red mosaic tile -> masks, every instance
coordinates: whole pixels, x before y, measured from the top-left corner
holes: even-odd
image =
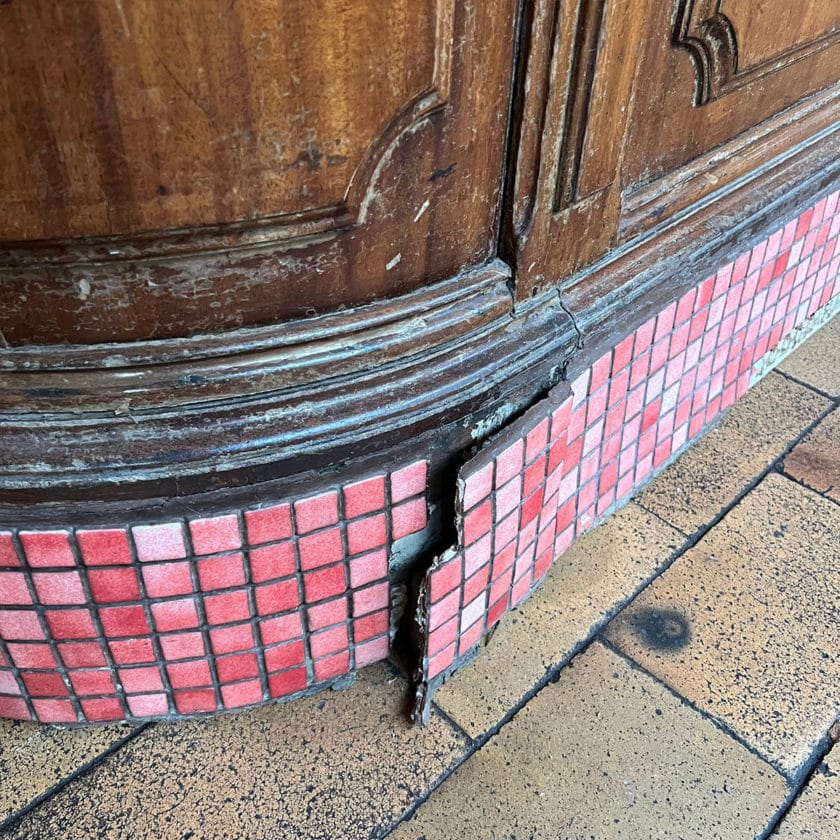
[[[255,587],[255,598],[258,615],[269,615],[273,613],[285,612],[298,608],[300,601],[297,580],[292,579]]]
[[[5,605],[29,605],[33,603],[32,599],[27,583],[27,578],[22,572],[0,572],[0,593],[2,593],[2,603]]]
[[[61,605],[84,604],[86,600],[79,573],[75,571],[66,571],[64,572],[47,572],[33,573],[32,578],[40,603],[46,605]]]
[[[0,715],[4,718],[20,720],[30,720],[31,716],[25,701],[19,698],[0,696]]]
[[[347,525],[347,535],[348,547],[350,554],[360,554],[374,549],[383,547],[387,541],[387,522],[384,513],[359,519]]]
[[[65,700],[45,699],[33,700],[33,706],[38,717],[42,722],[55,723],[73,723],[77,722],[77,716],[73,706],[70,702]]]
[[[276,698],[288,696],[296,693],[306,688],[308,679],[305,668],[295,668],[288,671],[270,675],[268,679],[269,692],[270,696]]]
[[[392,512],[392,539],[398,540],[423,530],[427,523],[427,505],[425,497],[397,505]]]
[[[330,567],[311,572],[304,575],[304,591],[305,599],[308,603],[312,603],[336,596],[344,592],[347,587],[345,576],[345,564],[337,564]]]
[[[112,694],[116,690],[109,670],[91,670],[89,671],[73,671],[69,673],[70,683],[78,696],[91,696]]]
[[[138,559],[142,562],[148,562],[181,559],[187,556],[182,523],[166,523],[157,525],[135,526],[131,529]]]
[[[119,700],[112,698],[90,698],[88,699],[82,699],[80,703],[85,719],[89,722],[105,722],[121,720],[124,716],[123,708]]]
[[[468,510],[489,496],[493,489],[494,471],[494,463],[491,462],[479,470],[463,478],[462,483],[463,510]]]
[[[291,518],[291,509],[289,504],[280,504],[254,510],[246,511],[244,515],[247,536],[249,545],[258,545],[269,542],[291,538],[293,534]]]
[[[212,678],[209,665],[205,659],[171,663],[165,667],[169,681],[173,689],[207,687],[212,685]]]
[[[126,697],[126,701],[132,715],[137,718],[156,717],[167,715],[169,711],[169,707],[167,698],[165,694],[151,694]]]
[[[378,476],[350,484],[343,489],[345,510],[345,515],[350,519],[366,514],[385,509],[385,476]]]
[[[246,581],[244,566],[244,559],[241,552],[223,556],[199,560],[196,565],[199,579],[200,588],[205,592],[210,592],[221,589],[233,588],[245,585]],[[292,551],[292,566],[294,569],[294,557]],[[271,546],[267,548],[270,552],[276,546]],[[255,549],[252,551],[261,551],[267,549]]]
[[[390,642],[387,635],[362,644],[357,645],[355,652],[355,662],[356,668],[361,668],[370,664],[388,659],[390,654]],[[316,674],[318,667],[316,664]]]
[[[208,623],[212,625],[227,624],[247,620],[250,616],[250,608],[247,590],[237,590],[215,595],[204,596],[204,608]]]
[[[6,531],[0,531],[0,567],[19,567],[21,564],[13,541],[13,537],[11,533]]]
[[[143,568],[142,573],[147,594],[151,598],[163,598],[189,594],[193,592],[193,586],[189,561],[188,562],[166,563],[147,566]]]
[[[0,670],[0,694],[21,695],[21,690],[16,679],[11,671],[5,670]]]
[[[147,693],[163,690],[163,684],[158,666],[147,666],[149,667],[117,668],[117,674],[124,691],[128,694]]]
[[[43,669],[54,669],[57,665],[49,645],[45,643],[10,643],[8,645],[9,654],[16,667],[20,668]]]
[[[334,563],[342,559],[344,555],[340,528],[334,528],[303,537],[299,541],[298,546],[301,568],[307,570]]]
[[[379,609],[388,608],[390,604],[389,584],[387,582],[378,584],[359,590],[353,592],[352,599],[354,616],[360,616]]]
[[[81,530],[76,532],[76,538],[83,561],[88,566],[115,565],[128,565],[132,561],[127,534],[124,529],[103,529],[101,530]]]
[[[85,609],[63,609],[59,610],[45,610],[45,617],[52,637],[57,640],[81,639],[97,637],[97,632],[93,623],[90,611]]]
[[[425,494],[427,478],[427,465],[426,461],[420,461],[392,473],[390,481],[391,487],[391,497],[392,503],[400,502],[417,495]]]
[[[168,634],[162,634],[159,639],[164,658],[169,661],[201,657],[205,655],[204,641],[201,632],[179,632]]]
[[[368,614],[353,621],[353,632],[354,640],[358,643],[388,633],[390,628],[390,613],[388,609]]]
[[[388,574],[388,554],[384,549],[359,556],[351,558],[349,562],[350,576],[350,583],[352,588],[358,588],[374,581],[386,578]]]
[[[228,709],[240,708],[258,703],[263,700],[263,692],[261,684],[259,680],[249,680],[249,681],[228,685],[223,685],[221,689],[222,701],[225,708]]]
[[[349,616],[347,599],[342,597],[311,606],[307,607],[307,619],[310,630],[318,630],[347,620]]]
[[[150,638],[137,638],[110,642],[108,646],[114,662],[119,665],[141,664],[155,662],[156,656]],[[66,665],[71,666],[67,661],[66,657],[62,654]],[[98,664],[105,664],[103,656]]]
[[[304,663],[306,654],[302,640],[298,640],[267,648],[264,653],[266,670],[270,673],[287,669]],[[340,628],[344,635],[346,640],[346,628]],[[338,647],[332,650],[340,648],[342,644],[339,642]]]
[[[259,624],[260,637],[263,645],[267,645],[303,636],[303,632],[300,615],[296,613],[261,620]]]
[[[233,550],[241,547],[241,538],[238,517],[234,514],[216,517],[195,519],[189,522],[190,533],[194,552],[199,555],[206,555]]]
[[[259,664],[256,654],[248,652],[219,657],[216,661],[216,668],[219,680],[224,683],[254,678],[259,675]]]
[[[107,663],[99,642],[81,642],[79,643],[58,643],[57,648],[60,656],[66,668],[104,667]]]
[[[252,649],[255,645],[253,629],[249,622],[242,624],[220,628],[213,628],[209,631],[210,643],[213,652],[218,655]],[[268,644],[275,640],[269,632],[262,635],[264,644]],[[265,627],[271,623],[267,621],[261,626],[261,630],[271,630],[273,626]]]
[[[92,598],[95,602],[100,604],[139,600],[140,592],[135,572],[133,568],[102,569],[88,571],[88,580]]]
[[[296,501],[294,507],[295,519],[298,533],[309,533],[328,526],[337,524],[339,520],[338,493],[333,491]]]
[[[99,610],[99,618],[106,636],[112,638],[133,636],[148,635],[150,630],[143,607],[139,606],[125,606],[103,608]]]
[[[151,604],[151,611],[158,632],[166,632],[194,628],[199,626],[197,608],[194,600],[190,598],[173,601]]]
[[[348,673],[350,668],[350,660],[348,652],[343,652],[314,663],[314,672],[316,682],[322,682]]]
[[[318,659],[333,653],[347,649],[349,642],[346,625],[341,625],[336,627],[313,633],[310,637],[310,649],[313,658]]]
[[[28,693],[33,697],[66,697],[69,693],[67,688],[60,674],[53,672],[22,672],[21,677]]]
[[[193,689],[177,691],[173,692],[176,709],[181,714],[190,714],[202,712],[211,712],[216,710],[217,706],[215,691],[211,688],[204,689]]]
[[[524,443],[521,439],[516,441],[498,456],[495,461],[495,485],[497,488],[503,486],[521,470],[523,465],[524,449]]]
[[[33,567],[74,567],[76,563],[70,543],[68,533],[63,531],[47,531],[43,532],[21,532],[19,536],[28,564]]]
[[[294,546],[292,542],[280,542],[258,548],[254,548],[249,551],[249,557],[252,582],[260,583],[279,578],[287,577],[295,573],[296,569]],[[199,574],[202,568],[199,564]]]

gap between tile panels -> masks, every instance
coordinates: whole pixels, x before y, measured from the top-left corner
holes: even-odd
[[[831,734],[840,724],[840,718],[838,718],[816,745],[809,758],[795,775],[790,785],[789,795],[780,807],[763,832],[756,836],[756,840],[769,840],[779,827],[782,821],[798,797],[818,770],[820,765],[829,753],[835,742]]]
[[[793,383],[805,388],[834,403],[840,405],[840,396],[833,396],[811,384],[792,375],[778,368],[771,372],[773,372]]]

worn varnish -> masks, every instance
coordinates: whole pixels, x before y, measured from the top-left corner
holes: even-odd
[[[310,316],[407,292],[493,257],[515,30],[514,0],[482,5],[442,0],[349,3],[336,1],[162,4],[139,1],[74,0],[59,4],[44,1],[0,4],[0,232],[0,283],[4,289],[0,328],[8,344],[86,343],[167,338]]]
[[[2,504],[38,520],[51,504],[84,506],[102,496],[139,507],[218,490],[246,501],[249,486],[282,477],[307,484],[312,472],[401,449],[440,433],[434,449],[445,463],[497,427],[559,379],[569,358],[592,352],[617,319],[628,329],[667,304],[691,278],[751,246],[774,220],[811,202],[840,179],[840,8],[817,0],[572,0],[425,0],[154,3],[149,0],[12,0],[0,4],[0,348]]]

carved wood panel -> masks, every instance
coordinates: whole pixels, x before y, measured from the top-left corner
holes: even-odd
[[[840,108],[840,4],[813,0],[560,0],[532,0],[523,44],[528,57],[520,69],[519,84],[523,103],[518,115],[517,172],[510,186],[511,202],[507,240],[510,258],[515,261],[518,299],[554,286],[567,291],[588,283],[584,274],[570,281],[570,275],[631,247],[653,228],[662,227],[735,189],[761,189],[761,174],[811,143],[832,142]]]
[[[0,329],[7,342],[100,341],[172,337],[313,315],[398,294],[447,277],[493,256],[515,27],[515,0],[473,6],[452,0],[255,0],[247,3],[78,0],[0,3]]]
[[[528,6],[523,43],[528,55],[520,70],[520,108],[516,116],[518,139],[516,174],[512,184],[506,235],[509,258],[517,263],[517,298],[523,299],[556,282],[606,251],[614,238],[620,206],[619,161],[635,60],[644,30],[642,16],[632,14],[631,0],[578,0],[560,3],[552,0],[538,0]]]
[[[840,76],[840,5],[819,0],[675,0],[658,0],[650,5],[648,36],[638,69],[635,109],[631,119],[622,171],[623,190],[621,237],[625,240],[749,179],[755,180],[772,161],[817,137],[837,121],[837,83]]]
[[[838,43],[840,39],[840,23],[836,6],[817,0],[810,3],[736,0],[678,0],[673,43],[688,50],[696,66],[695,104],[703,105],[750,82],[778,71]]]

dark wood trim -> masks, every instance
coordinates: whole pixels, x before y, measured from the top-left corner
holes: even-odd
[[[125,360],[110,359],[111,349],[28,348],[0,353],[7,365],[2,385],[10,396],[0,416],[0,456],[4,464],[0,488],[0,523],[34,525],[93,515],[101,522],[109,510],[124,517],[127,510],[164,512],[179,509],[223,510],[240,498],[254,498],[265,482],[284,489],[377,461],[418,451],[432,452],[444,470],[555,384],[568,364],[575,371],[652,314],[840,182],[840,155],[826,142],[807,147],[768,168],[760,183],[728,195],[656,230],[561,284],[562,306],[556,288],[512,308],[507,267],[499,262],[401,300],[299,325],[288,335],[267,329],[235,334],[239,344],[231,348],[232,335],[132,346]],[[145,404],[120,412],[117,386],[122,375],[136,378]],[[308,344],[317,345],[317,363],[295,357]],[[184,382],[185,371],[207,370],[207,381]],[[57,384],[62,376],[78,383],[77,393],[66,393]],[[65,371],[36,369],[50,367],[65,353]]]

